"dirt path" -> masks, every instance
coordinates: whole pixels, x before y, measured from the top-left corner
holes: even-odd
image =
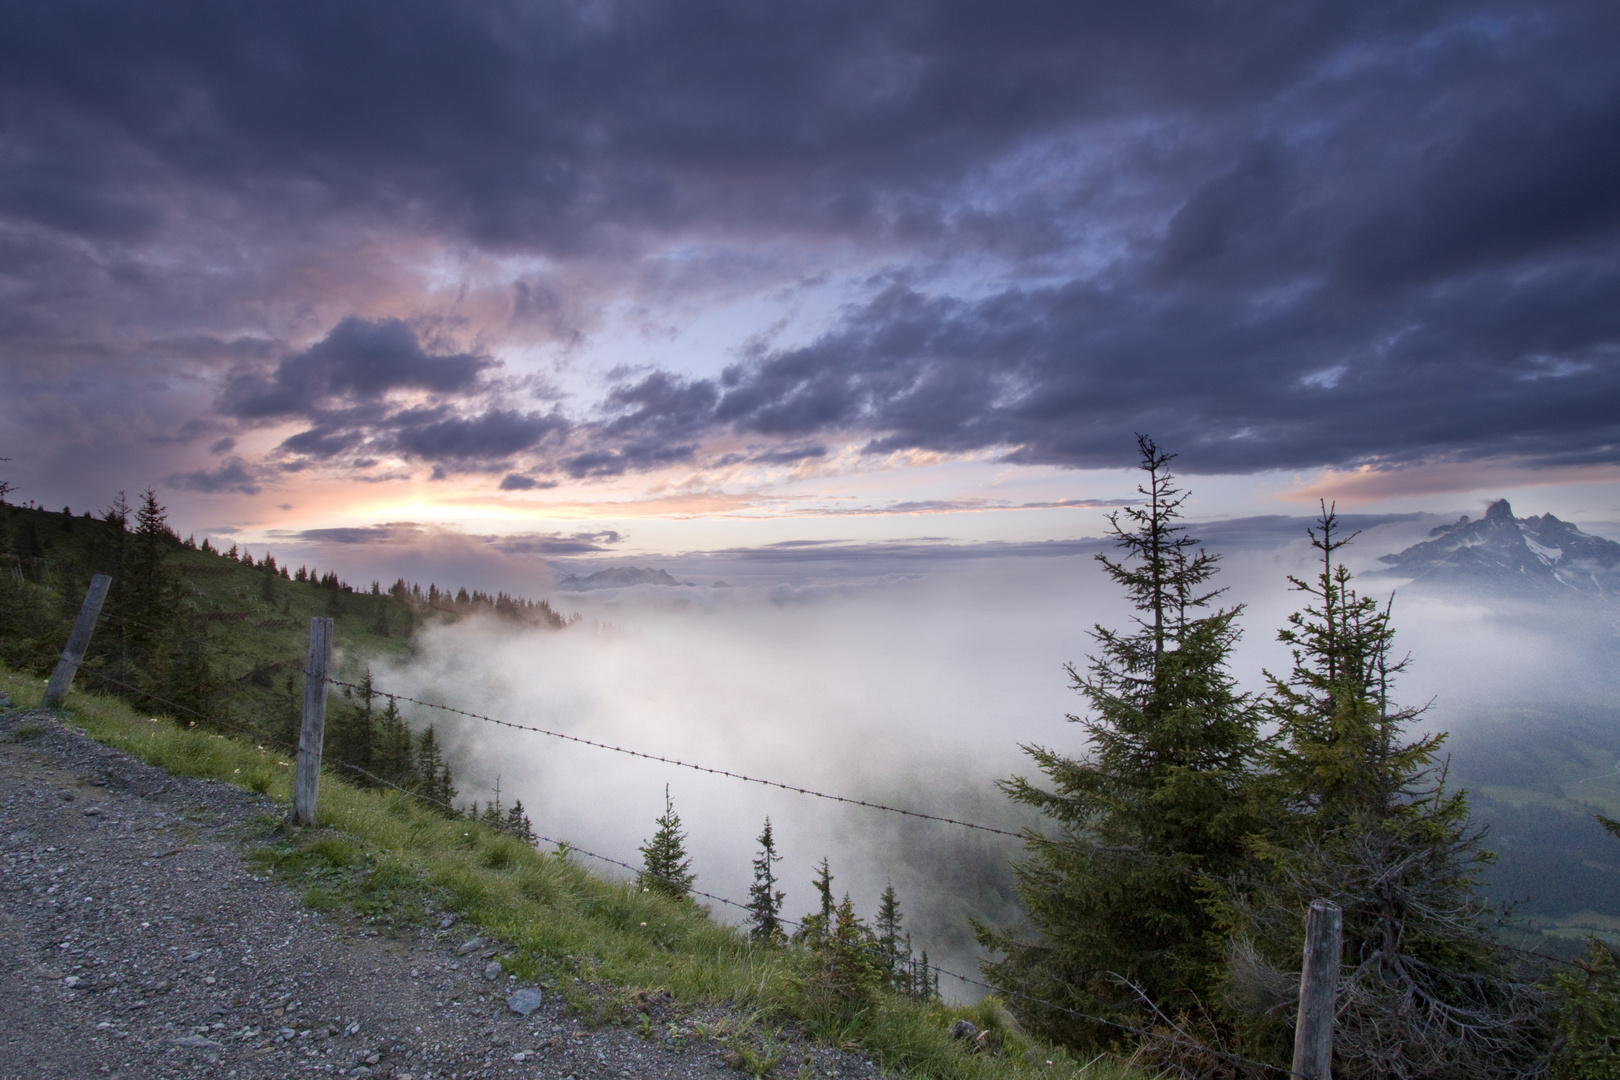
[[[675,1048],[613,1025],[586,1032],[550,994],[527,1018],[515,1014],[505,999],[519,987],[503,975],[486,981],[484,950],[460,951],[471,932],[459,927],[392,938],[308,910],[293,890],[248,871],[244,851],[278,827],[278,805],[224,783],[177,778],[61,727],[47,713],[0,712],[0,1074],[10,1078],[157,1077],[284,1078],[344,1075],[409,1078],[519,1077],[630,1080],[726,1075],[725,1046],[678,1033]],[[877,1077],[877,1069],[854,1055],[798,1047],[776,1067],[779,1076]]]

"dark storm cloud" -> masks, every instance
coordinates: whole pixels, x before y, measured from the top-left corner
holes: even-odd
[[[462,4],[288,3],[247,9],[188,0],[139,6],[68,1],[0,11],[0,89],[9,147],[0,171],[0,331],[13,365],[40,369],[129,351],[108,309],[149,311],[163,348],[223,375],[218,414],[239,425],[306,420],[279,450],[285,468],[398,454],[450,470],[508,473],[507,491],[546,473],[586,479],[704,461],[705,439],[741,436],[749,451],[718,460],[786,466],[851,437],[874,451],[1004,449],[1010,461],[1075,466],[1128,464],[1135,430],[1179,448],[1186,472],[1513,456],[1543,465],[1620,461],[1620,7],[1605,4],[1175,3],[828,2],[764,7],[746,0],[636,0],[570,5],[484,0]],[[313,348],[285,353],[209,323],[219,304],[251,312],[266,288],[297,308],[339,285],[232,265],[223,244],[179,276],[173,254],[210,229],[259,237],[260,255],[298,265],[301,237],[341,225],[410,243],[543,255],[551,269],[509,282],[512,326],[572,341],[583,320],[566,290],[571,259],[624,268],[669,245],[850,245],[861,264],[892,266],[815,341],[743,348],[744,359],[713,380],[654,369],[567,413],[525,411],[497,392],[493,357],[429,346],[401,320],[344,318]],[[231,483],[219,470],[184,474],[193,486]]]
[[[283,358],[271,373],[240,372],[229,379],[219,404],[222,412],[241,419],[254,420],[306,415],[328,399],[349,397],[372,399],[394,390],[414,389],[453,394],[471,389],[491,360],[466,354],[431,355],[424,351],[414,331],[398,319],[367,320],[350,316],[335,326],[325,338],[305,351]]]
[[[613,545],[621,543],[625,539],[624,535],[612,530],[567,534],[555,533],[544,534],[536,533],[513,534],[497,538],[488,538],[490,546],[505,554],[533,554],[553,556],[578,555],[611,551]]]
[[[498,486],[500,490],[506,491],[544,489],[556,487],[558,482],[549,480],[540,480],[524,475],[516,473],[508,473]]]
[[[416,522],[396,522],[367,527],[343,527],[305,530],[298,531],[274,530],[270,534],[278,539],[320,543],[355,544],[369,544],[416,540],[422,536],[424,531]]]
[[[257,470],[239,457],[233,455],[214,470],[200,470],[169,475],[165,482],[168,486],[204,493],[234,492],[250,495],[257,495],[261,489]]]

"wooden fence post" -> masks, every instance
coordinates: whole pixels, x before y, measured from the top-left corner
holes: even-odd
[[[67,693],[89,646],[94,628],[112,580],[108,575],[96,574],[92,578],[84,600],[61,657],[53,672],[41,703],[44,708],[54,708],[60,705]]]
[[[1342,912],[1338,906],[1326,900],[1314,900],[1308,912],[1292,1070],[1294,1080],[1330,1080],[1336,997],[1342,942]]]
[[[293,814],[295,825],[314,826],[322,755],[327,694],[327,670],[330,657],[333,628],[332,618],[311,618],[307,661],[304,706],[296,766]]]

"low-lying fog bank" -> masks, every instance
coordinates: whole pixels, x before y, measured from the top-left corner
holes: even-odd
[[[1064,716],[1083,707],[1062,666],[1085,663],[1093,623],[1122,627],[1131,613],[1087,552],[872,562],[697,566],[669,560],[674,577],[698,586],[642,586],[553,597],[560,606],[612,624],[613,629],[519,630],[499,621],[476,619],[424,629],[413,664],[374,671],[379,686],[509,720],[776,781],[1015,829],[1027,823],[994,788],[996,779],[1028,769],[1019,744],[1038,743],[1081,754],[1081,731]],[[767,814],[776,828],[787,914],[796,917],[813,909],[812,866],[827,855],[839,894],[847,889],[869,918],[886,881],[897,887],[915,943],[941,965],[976,974],[968,917],[1015,920],[1009,859],[1016,841],[826,801],[419,709],[417,721],[432,720],[451,746],[462,798],[521,798],[540,832],[634,864],[660,812],[666,783],[685,826],[700,889],[746,901],[757,836]],[[1400,699],[1436,702],[1422,726],[1463,731],[1472,711],[1513,701],[1608,701],[1614,693],[1614,616],[1607,608],[1518,608],[1401,595],[1395,605],[1400,647],[1414,656]],[[1232,544],[1217,583],[1230,587],[1225,601],[1247,605],[1235,670],[1246,689],[1261,689],[1263,668],[1282,673],[1289,659],[1274,637],[1299,598],[1288,591],[1287,574],[1311,574],[1311,551],[1302,536]],[[1373,530],[1352,549],[1358,568],[1407,542],[1415,526],[1399,523]],[[1364,590],[1380,596],[1399,583],[1367,576]]]

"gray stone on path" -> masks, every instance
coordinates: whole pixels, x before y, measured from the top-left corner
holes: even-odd
[[[497,979],[502,972],[502,964],[497,960],[491,960],[485,967],[483,973],[485,979],[491,981]]]
[[[513,1012],[521,1016],[526,1017],[539,1008],[542,1002],[542,992],[539,988],[527,987],[516,991],[507,998],[507,1003]]]
[[[457,950],[457,954],[464,956],[468,955],[480,948],[484,943],[484,939],[480,937],[474,937],[463,943]]]
[[[204,1049],[219,1051],[223,1049],[223,1045],[217,1042],[195,1034],[168,1040],[172,1045],[184,1047]]]

